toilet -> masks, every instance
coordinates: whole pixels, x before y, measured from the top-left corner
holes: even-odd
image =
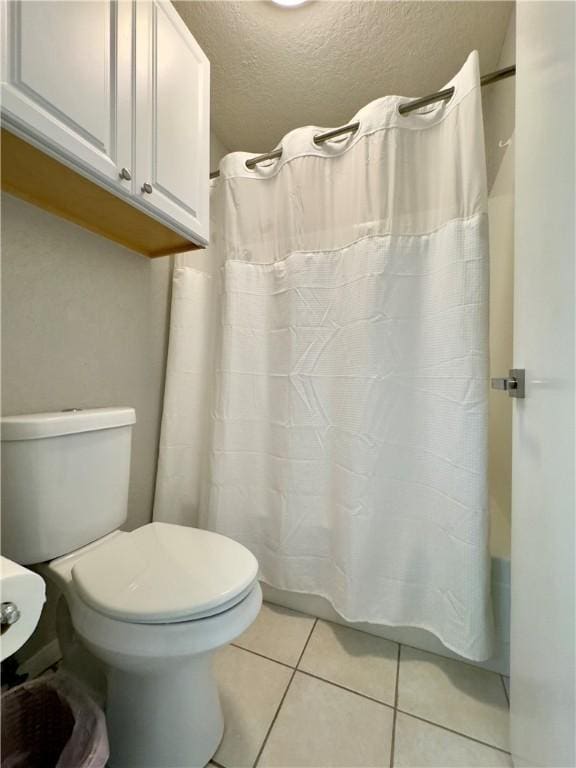
[[[6,417],[2,419],[2,554],[23,565],[32,565],[62,591],[58,632],[65,665],[82,677],[91,665],[105,674],[105,705],[110,742],[110,768],[183,768],[206,765],[216,751],[223,734],[224,722],[212,666],[213,652],[230,643],[249,627],[260,611],[262,599],[256,559],[244,546],[217,533],[164,523],[150,523],[128,533],[118,529],[126,521],[132,432],[136,414],[132,408],[102,408]],[[80,638],[82,662],[78,663],[78,642],[70,637]]]

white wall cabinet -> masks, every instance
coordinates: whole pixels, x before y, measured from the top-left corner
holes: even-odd
[[[137,41],[136,46],[137,97],[136,102],[136,186],[143,198],[143,203],[159,211],[168,218],[183,222],[191,231],[202,232],[206,240],[209,234],[204,231],[208,220],[209,132],[209,83],[207,59],[182,20],[169,3],[157,2],[143,2],[136,6]]]
[[[209,140],[209,62],[169,0],[100,0],[64,2],[57,0],[2,0],[2,127],[10,131],[200,246],[208,243]]]
[[[131,102],[129,85],[130,73],[130,41],[133,9],[129,3],[103,2],[29,2],[12,0],[4,4],[6,42],[3,46],[6,56],[2,88],[2,109],[6,119],[54,152],[65,154],[69,160],[99,176],[115,183],[119,178],[118,165],[130,163]]]

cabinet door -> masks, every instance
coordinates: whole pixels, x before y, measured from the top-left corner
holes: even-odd
[[[155,0],[137,4],[136,37],[136,192],[144,205],[180,231],[201,244],[208,242],[209,142],[209,61],[170,2]]]
[[[56,0],[5,0],[2,4],[2,79],[1,92],[3,125],[74,168],[117,188],[123,184],[129,193],[131,182],[120,180],[119,173],[123,166],[131,170],[131,88],[133,5],[126,0],[78,0],[67,2]]]

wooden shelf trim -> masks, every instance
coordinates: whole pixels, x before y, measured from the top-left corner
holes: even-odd
[[[200,247],[110,192],[71,169],[7,130],[1,129],[1,185],[3,190],[141,254],[153,258],[197,249]]]

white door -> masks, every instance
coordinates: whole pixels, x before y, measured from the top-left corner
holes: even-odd
[[[575,641],[575,528],[574,464],[575,400],[574,388],[575,220],[575,6],[574,2],[520,1],[517,6],[516,175],[514,367],[526,369],[526,399],[514,401],[513,436],[511,692],[511,736],[514,765],[573,768],[576,764]]]
[[[121,0],[58,1],[6,0],[2,3],[2,116],[4,125],[63,161],[115,186],[121,184],[119,174],[122,167],[129,168],[131,155],[131,115],[132,3]]]
[[[140,195],[140,202],[169,220],[180,230],[202,244],[208,242],[209,146],[209,61],[170,2],[155,0],[137,4],[137,33],[136,56],[137,66],[136,131],[136,193]]]

